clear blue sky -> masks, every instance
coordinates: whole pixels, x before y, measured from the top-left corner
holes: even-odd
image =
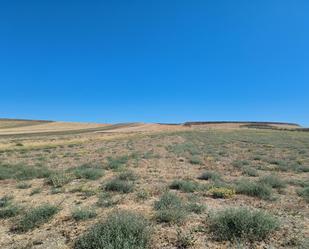
[[[309,127],[309,0],[303,0],[217,0],[117,0],[100,1],[36,0],[0,0],[0,117],[103,122],[129,122],[133,121],[156,122],[179,122],[191,120],[231,120],[284,121],[297,122]]]

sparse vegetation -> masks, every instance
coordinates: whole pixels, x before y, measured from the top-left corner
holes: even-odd
[[[114,191],[122,193],[128,193],[133,192],[134,186],[132,182],[126,181],[117,178],[110,181],[105,184],[105,188],[103,188],[107,191]]]
[[[59,208],[48,204],[44,204],[28,211],[19,221],[13,230],[17,231],[18,232],[26,232],[47,222],[48,221],[58,212]]]
[[[58,173],[54,173],[49,176],[46,182],[47,182],[47,184],[51,185],[56,188],[63,187],[64,185],[68,183],[72,180],[72,176],[67,173],[63,172],[56,172]]]
[[[90,164],[84,164],[80,166],[72,169],[71,168],[71,172],[78,178],[82,178],[92,180],[96,180],[103,176],[103,171],[99,166]]]
[[[198,179],[203,180],[214,180],[212,181],[220,180],[221,178],[221,177],[217,172],[211,171],[206,171],[202,173],[198,178]]]
[[[230,198],[234,196],[235,194],[235,190],[230,188],[220,187],[213,187],[208,191],[212,196],[214,198]]]
[[[77,221],[91,219],[91,218],[95,218],[97,215],[95,211],[96,210],[94,210],[90,208],[78,208],[72,211],[72,218]]]
[[[269,185],[263,183],[251,181],[243,179],[236,183],[236,192],[240,194],[244,194],[249,196],[258,197],[266,200],[270,199],[272,192],[270,187],[269,186]]]
[[[95,226],[91,228],[88,232],[83,235],[75,242],[74,249],[103,249],[107,248],[136,249],[145,249],[148,247],[150,240],[150,232],[148,223],[145,218],[140,215],[133,213],[122,211],[121,213],[120,211],[108,216],[108,217],[104,222],[96,224]]]
[[[198,184],[192,181],[188,180],[175,180],[169,185],[170,189],[175,189],[180,190],[184,192],[193,192],[197,190],[198,190]]]
[[[309,202],[309,188],[308,186],[300,190],[297,191],[299,192],[297,192],[299,196],[303,197],[306,202]]]
[[[275,175],[269,175],[262,177],[260,180],[260,181],[262,184],[266,184],[272,187],[272,188],[276,188],[280,189],[286,187],[286,183],[277,176]]]

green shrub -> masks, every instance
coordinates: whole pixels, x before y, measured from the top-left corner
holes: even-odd
[[[175,189],[180,190],[184,192],[193,192],[197,190],[199,186],[198,185],[198,184],[192,181],[186,180],[175,180],[169,185],[170,189]]]
[[[38,178],[44,178],[49,176],[51,172],[47,168],[43,167],[36,166],[32,166],[21,164],[12,165],[8,164],[0,164],[0,180],[9,179],[28,180]]]
[[[148,248],[150,240],[150,232],[148,223],[143,216],[133,213],[125,211],[119,211],[110,215],[109,215],[107,219],[102,223],[97,224],[90,229],[87,233],[78,238],[74,245],[74,249],[132,249],[144,249]]]
[[[63,186],[68,183],[72,180],[72,176],[64,172],[56,172],[58,173],[54,173],[49,176],[46,182],[47,182],[47,184],[51,185],[56,188],[62,187]]]
[[[271,188],[267,185],[262,183],[246,180],[240,180],[236,185],[236,192],[240,194],[244,194],[249,196],[258,197],[262,199],[270,199],[272,193]]]
[[[27,212],[21,219],[17,224],[14,230],[18,232],[26,232],[47,222],[59,211],[58,207],[47,204],[46,204],[39,206]]]
[[[129,171],[125,171],[123,172],[122,172],[118,175],[118,179],[125,181],[133,181],[137,180],[137,176],[133,173],[135,172]]]
[[[203,159],[198,155],[194,155],[190,158],[189,162],[192,164],[200,165],[203,164]]]
[[[31,191],[30,196],[33,196],[34,195],[42,192],[42,189],[40,188],[35,188]]]
[[[144,190],[141,190],[137,192],[136,195],[137,200],[144,200],[148,199],[150,195],[148,191]]]
[[[198,179],[203,180],[211,180],[215,181],[216,180],[220,180],[221,177],[219,173],[212,171],[206,171],[202,173],[198,178]]]
[[[192,232],[186,232],[182,231],[179,229],[177,229],[177,238],[176,245],[177,249],[183,249],[192,248],[194,245],[196,241]]]
[[[0,219],[5,219],[9,218],[14,217],[20,213],[21,209],[21,208],[17,206],[12,204],[0,209]]]
[[[121,179],[114,179],[106,183],[105,188],[106,191],[112,191],[124,193],[128,193],[133,192],[134,188],[134,186],[132,182],[120,180]]]
[[[157,212],[156,213],[156,219],[161,222],[174,223],[181,223],[185,218],[187,214],[185,207],[183,203],[179,197],[173,193],[168,192],[166,193],[165,193],[161,196],[160,200],[156,201],[154,207]]]
[[[260,176],[259,175],[259,174],[257,170],[253,168],[249,167],[244,167],[242,171],[243,175],[254,177]]]
[[[14,198],[11,196],[6,195],[1,198],[0,199],[0,208],[8,206],[11,202],[11,200]]]
[[[103,176],[103,170],[99,167],[95,165],[88,164],[84,164],[80,166],[69,170],[78,178],[82,178],[92,180],[96,180]]]
[[[299,190],[297,191],[298,195],[304,198],[306,202],[309,202],[309,187],[306,187],[301,190]]]
[[[101,193],[98,198],[97,205],[100,207],[110,207],[118,204],[119,202],[119,200],[114,198],[113,197],[110,193]]]
[[[115,158],[109,157],[107,158],[108,162],[107,163],[107,167],[110,169],[116,170],[120,168],[125,164],[128,162],[129,158],[126,154],[125,156],[120,156]]]
[[[198,214],[200,214],[204,212],[206,208],[206,206],[195,202],[191,202],[186,205],[186,209],[190,212]]]
[[[229,208],[210,216],[210,221],[209,228],[212,233],[216,239],[220,241],[225,240],[232,240],[237,239],[253,241],[265,239],[269,234],[278,228],[278,223],[277,219],[270,215],[262,211],[250,210],[246,208]]]
[[[269,175],[262,177],[259,181],[262,183],[266,184],[272,187],[272,188],[276,188],[280,189],[286,187],[286,183],[279,178],[278,176],[274,175]]]
[[[250,162],[246,160],[236,160],[234,161],[233,161],[232,165],[236,168],[242,168],[242,167],[250,165]]]
[[[30,184],[26,182],[19,182],[16,186],[17,188],[22,189],[26,189],[31,188],[31,184]]]
[[[77,221],[90,219],[96,217],[97,215],[95,211],[95,210],[89,208],[87,209],[77,208],[79,209],[75,209],[72,213],[72,218]]]

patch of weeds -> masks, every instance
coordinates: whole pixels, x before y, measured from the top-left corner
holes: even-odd
[[[32,166],[21,164],[12,165],[10,164],[0,164],[0,180],[8,179],[27,180],[38,178],[45,178],[49,176],[51,172],[47,168],[36,166]]]
[[[180,198],[176,195],[170,192],[167,192],[163,194],[159,200],[155,202],[154,207],[156,211],[156,218],[159,222],[174,223],[179,223],[183,222],[187,215],[187,210],[186,212],[185,206]]]
[[[121,172],[118,176],[118,179],[124,181],[133,181],[137,180],[138,177],[133,173],[135,172],[129,171],[123,171],[125,172]]]
[[[102,193],[101,193],[98,198],[97,205],[97,206],[102,207],[109,207],[117,205],[119,203],[119,199],[115,199],[110,193],[104,193],[106,192]]]
[[[193,231],[187,232],[185,232],[180,229],[177,229],[177,235],[176,248],[179,249],[185,249],[193,247],[196,241],[192,232]]]
[[[35,188],[31,191],[30,196],[32,196],[36,194],[38,194],[42,192],[42,189],[38,187],[36,188]]]
[[[31,184],[30,184],[26,182],[20,182],[15,186],[19,189],[26,189],[31,188]]]
[[[51,192],[51,194],[58,194],[66,192],[65,191],[65,189],[60,187],[52,187]]]
[[[1,198],[0,199],[0,208],[8,206],[11,202],[13,198],[14,197],[6,195]]]
[[[13,204],[11,204],[5,207],[0,209],[0,219],[5,219],[17,216],[20,213],[21,209],[21,208]]]
[[[242,171],[242,174],[248,176],[254,177],[258,177],[259,175],[258,171],[255,169],[251,167],[244,167]]]
[[[261,178],[260,178],[259,182],[262,183],[266,184],[272,187],[272,188],[276,188],[281,189],[286,187],[286,183],[277,176],[272,174],[273,175],[268,175]]]
[[[228,198],[232,198],[236,193],[234,189],[222,187],[213,187],[207,192],[214,198],[223,198],[227,199]]]
[[[183,192],[187,192],[187,193],[191,192],[195,192],[199,187],[198,183],[192,181],[186,180],[175,180],[170,184],[169,188],[171,189],[175,189],[180,190]]]
[[[73,209],[71,216],[72,214],[72,218],[77,221],[85,220],[93,218],[97,216],[97,215],[95,211],[95,210],[88,208],[87,209],[83,208],[78,208],[74,210]]]
[[[149,198],[150,196],[149,192],[145,190],[141,190],[137,192],[136,195],[137,200],[143,201]]]
[[[150,240],[150,232],[149,225],[146,219],[142,216],[138,214],[133,213],[126,211],[118,211],[108,216],[108,217],[104,222],[96,224],[96,225],[89,229],[89,231],[84,234],[77,239],[74,245],[74,249],[104,249],[108,248],[131,249],[144,249],[148,248]]]
[[[126,156],[121,156],[113,158],[112,157],[108,157],[107,160],[107,168],[115,170],[117,170],[124,166],[128,161],[129,160],[129,156],[125,155]]]
[[[79,185],[81,186],[78,186],[70,190],[71,193],[75,193],[78,192],[82,194],[83,196],[88,197],[92,196],[96,194],[96,191],[86,186],[83,185]]]
[[[309,172],[309,166],[300,166],[296,168],[296,171],[299,172],[305,172],[305,173]]]
[[[203,180],[214,180],[212,181],[220,180],[221,177],[219,173],[212,171],[206,171],[202,173],[198,178],[198,179]]]
[[[236,160],[232,162],[232,165],[236,168],[241,168],[245,166],[249,166],[250,164],[251,163],[247,160]]]
[[[201,214],[206,210],[206,206],[205,205],[194,202],[190,202],[186,205],[186,210],[187,208],[188,212],[191,212],[197,214]]]
[[[80,166],[69,170],[75,175],[76,178],[82,179],[80,178],[91,180],[96,180],[103,176],[103,172],[102,168],[101,168],[96,165],[86,164],[84,164]]]
[[[269,200],[271,197],[272,192],[270,187],[268,185],[261,183],[247,180],[243,179],[236,183],[236,192],[240,194],[243,194],[254,197],[258,197],[262,199]]]
[[[216,239],[220,241],[229,240],[241,239],[242,240],[257,241],[265,239],[269,234],[279,228],[279,224],[276,218],[262,211],[252,210],[245,208],[228,208],[210,216],[209,224],[209,228],[212,233]]]
[[[104,189],[107,191],[113,191],[123,193],[128,193],[133,192],[134,188],[134,186],[132,182],[122,180],[115,178],[106,183]]]
[[[47,222],[59,211],[59,208],[55,206],[47,204],[46,204],[39,206],[27,212],[20,220],[14,228],[13,230],[17,231],[18,232],[26,232]]]
[[[302,189],[297,191],[298,195],[302,197],[303,197],[306,202],[309,202],[309,187],[306,187]]]
[[[63,186],[68,183],[73,179],[71,175],[67,173],[63,172],[57,172],[52,174],[47,178],[46,183],[56,188],[62,187]]]
[[[192,164],[198,165],[202,165],[203,163],[203,159],[198,155],[194,155],[190,158],[189,162]]]
[[[194,144],[190,142],[186,142],[186,143],[177,144],[173,145],[167,147],[168,151],[169,151],[177,155],[178,156],[187,155],[191,155],[191,156],[200,154],[200,151],[198,147]]]
[[[290,184],[296,186],[305,187],[309,187],[309,180],[308,180],[292,179],[287,182]]]

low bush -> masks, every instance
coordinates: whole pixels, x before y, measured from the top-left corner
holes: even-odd
[[[21,208],[13,204],[11,204],[5,207],[0,209],[0,219],[5,219],[9,218],[14,217],[20,213],[21,209]]]
[[[206,206],[195,202],[191,202],[186,205],[186,210],[187,208],[188,212],[197,213],[195,214],[200,214],[204,212],[206,208]]]
[[[103,172],[102,168],[101,168],[96,165],[86,164],[84,164],[80,166],[69,170],[75,175],[76,178],[82,178],[92,180],[96,180],[103,176]]]
[[[246,180],[240,180],[236,185],[236,192],[240,194],[243,194],[254,197],[258,197],[265,200],[270,199],[272,193],[271,188],[267,185],[262,183]]]
[[[63,172],[57,172],[52,174],[47,178],[46,183],[53,186],[53,187],[58,188],[63,186],[68,183],[72,180],[72,176],[70,174]]]
[[[98,198],[97,205],[100,207],[110,207],[118,204],[119,203],[119,199],[115,199],[110,193],[101,193]]]
[[[149,224],[143,216],[133,213],[125,211],[119,211],[110,215],[109,215],[107,219],[102,223],[97,224],[94,226],[85,234],[78,238],[74,245],[74,249],[119,249],[144,249],[148,248],[150,240],[150,233]]]
[[[190,158],[189,162],[192,164],[200,165],[203,164],[203,159],[198,155],[194,155]]]
[[[132,182],[121,180],[116,178],[106,183],[105,188],[106,191],[113,191],[123,193],[128,193],[133,192],[134,188],[134,186]]]
[[[192,181],[186,180],[175,180],[169,185],[170,189],[175,189],[180,190],[184,192],[193,192],[197,190],[198,190],[199,185],[196,183]]]
[[[96,217],[97,215],[95,211],[95,210],[89,208],[85,209],[79,208],[72,211],[72,218],[77,221],[90,219]]]
[[[51,171],[44,167],[35,166],[31,166],[22,164],[10,165],[12,164],[0,164],[0,180],[9,179],[28,180],[38,178],[45,178],[49,176],[51,172]]]
[[[174,223],[179,223],[183,222],[187,214],[185,207],[181,199],[176,195],[172,193],[168,192],[165,192],[157,202],[156,200],[154,207],[156,211],[156,219],[161,222]]]
[[[20,182],[15,186],[19,189],[26,189],[31,188],[31,184],[30,184],[26,182]]]
[[[125,155],[126,156],[121,156],[113,158],[112,157],[108,157],[107,160],[108,160],[107,164],[107,168],[115,170],[119,169],[127,163],[129,159],[129,156]]]
[[[8,206],[11,202],[13,198],[14,197],[6,195],[1,198],[0,199],[0,208]]]
[[[278,222],[276,218],[262,211],[250,210],[246,208],[229,208],[210,216],[209,227],[210,230],[216,239],[220,241],[227,240],[241,239],[242,240],[256,241],[265,239],[269,234],[278,228]]]
[[[262,183],[266,184],[272,187],[272,188],[276,188],[280,189],[286,187],[286,183],[277,176],[275,175],[268,175],[266,176],[265,176],[261,178],[260,178],[259,182]]]
[[[297,191],[298,195],[302,197],[303,197],[306,202],[309,202],[309,187],[305,187],[302,189]]]
[[[249,167],[244,167],[242,171],[242,174],[248,176],[254,177],[258,177],[259,175],[258,171],[256,169]]]
[[[219,173],[212,171],[206,171],[202,173],[198,178],[198,179],[203,180],[214,180],[212,181],[220,180],[221,177]]]
[[[250,165],[250,162],[246,160],[236,160],[232,162],[232,165],[236,168],[244,168],[242,167],[246,166]]]
[[[125,181],[133,181],[137,180],[137,176],[133,173],[135,172],[129,171],[125,171],[123,172],[122,172],[118,175],[118,179]]]
[[[39,188],[35,188],[31,191],[30,196],[33,196],[34,195],[42,192],[42,189],[38,187]]]
[[[215,187],[211,188],[208,192],[213,198],[230,198],[234,196],[235,194],[235,190],[230,188],[220,187]]]
[[[20,232],[26,232],[47,222],[59,211],[58,207],[52,205],[46,204],[39,206],[27,212],[20,220],[14,228],[15,231]]]

